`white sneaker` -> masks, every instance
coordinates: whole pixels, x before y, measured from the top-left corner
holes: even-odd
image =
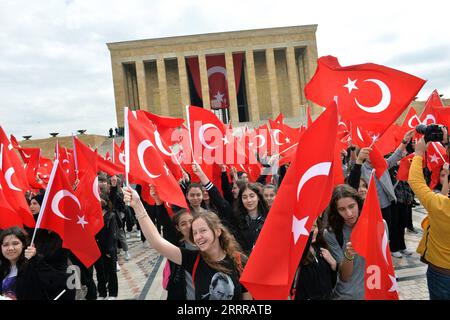
[[[405,250],[400,250],[400,253],[403,255],[407,256],[411,256],[413,253],[414,252],[407,250],[409,249],[403,249]]]
[[[127,232],[126,235],[126,239],[130,239],[131,237],[130,233]]]
[[[117,297],[108,297],[107,300],[117,300]]]
[[[141,236],[141,233],[138,229],[136,232],[137,239],[138,238],[142,237]]]
[[[116,272],[118,272],[122,269],[121,268],[118,262],[116,264]]]
[[[124,256],[125,260],[128,261],[131,259],[130,255],[128,251],[123,252],[125,253]]]
[[[402,258],[403,256],[401,252],[397,251],[396,252],[392,252],[391,255],[396,258]]]

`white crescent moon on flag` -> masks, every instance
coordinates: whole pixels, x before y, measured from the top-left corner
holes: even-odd
[[[430,114],[427,114],[427,115],[423,121],[422,120],[422,124],[423,124],[427,125],[428,123],[427,119],[428,120],[429,119],[433,122],[431,122],[432,124],[437,122],[436,121],[436,120],[434,116]]]
[[[15,169],[12,167],[10,167],[5,173],[5,177],[6,183],[7,183],[9,188],[16,191],[22,191],[21,189],[15,186],[12,182],[12,176],[15,172]]]
[[[28,155],[23,151],[22,151],[24,156],[27,158],[30,158],[30,155]]]
[[[159,133],[156,129],[154,133],[155,138],[155,142],[159,150],[164,154],[168,156],[171,156],[172,154],[172,152],[167,151],[164,147]]]
[[[218,146],[213,147],[206,143],[204,136],[205,131],[210,128],[216,128],[220,133],[220,129],[216,126],[212,124],[205,124],[199,127],[198,134],[199,138],[204,147],[211,150],[216,149]]]
[[[125,154],[123,153],[119,153],[119,160],[124,166],[125,164]]]
[[[312,178],[317,176],[322,175],[328,176],[331,166],[332,162],[323,162],[314,165],[307,170],[302,176],[298,185],[297,192],[297,201],[299,201],[299,199],[300,193],[305,183],[311,179]]]
[[[280,146],[283,145],[279,142],[278,138],[278,134],[282,131],[278,129],[274,129],[276,130],[273,130],[273,139],[275,143],[276,144]]]
[[[364,80],[364,82],[371,82],[375,84],[380,88],[382,95],[382,97],[380,101],[377,105],[370,107],[365,106],[360,104],[356,98],[354,100],[358,107],[364,111],[368,112],[369,113],[378,113],[382,112],[387,109],[391,101],[391,95],[390,91],[388,87],[385,83],[380,80],[376,79],[366,79],[368,80]]]
[[[142,168],[146,173],[149,177],[154,179],[159,177],[161,175],[155,175],[150,172],[147,168],[144,161],[144,154],[146,149],[150,147],[153,147],[154,149],[154,145],[148,140],[143,140],[139,145],[137,150],[138,156],[139,161]]]
[[[92,190],[94,195],[98,200],[99,201],[101,201],[99,193],[98,180],[98,175],[94,180],[92,188],[94,189]]]
[[[347,129],[348,129],[347,125],[343,122],[342,121],[338,123],[338,126],[342,125]]]
[[[414,128],[416,127],[412,124],[412,120],[416,119],[417,120],[417,124],[420,124],[420,119],[416,116],[418,115],[414,115],[414,116],[410,118],[408,122],[408,126],[413,129]]]
[[[386,231],[385,229],[384,231],[382,241],[382,250],[383,256],[385,260],[387,265],[389,264],[387,257],[388,238]]]
[[[53,198],[51,205],[51,208],[54,214],[63,219],[70,220],[70,219],[65,216],[64,215],[64,214],[60,212],[59,207],[59,203],[63,198],[67,196],[73,199],[81,210],[81,206],[78,199],[70,192],[67,190],[63,189],[59,191],[58,191]]]
[[[359,127],[357,127],[357,135],[361,141],[365,141],[364,140],[362,137],[361,133],[359,129]]]
[[[220,66],[216,66],[209,68],[207,71],[208,79],[212,74],[219,73],[223,74],[226,80],[227,80],[227,72],[225,68]]]
[[[64,164],[65,163],[69,163],[69,160],[65,159],[61,162]]]
[[[262,142],[255,147],[259,148],[265,145],[266,144],[266,140],[264,136],[262,135],[257,135],[256,134],[255,139],[257,138],[261,139],[259,140]]]

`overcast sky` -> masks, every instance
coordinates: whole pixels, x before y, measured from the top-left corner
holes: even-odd
[[[111,42],[182,35],[311,24],[318,24],[317,39],[319,56],[331,54],[337,56],[342,66],[369,62],[387,65],[429,80],[419,94],[421,100],[425,99],[435,87],[446,98],[450,98],[450,27],[448,21],[450,5],[445,0],[411,1],[362,1],[331,0],[327,1],[313,0],[303,1],[235,0],[215,1],[211,0],[159,1],[129,0],[125,1],[109,0],[44,0],[38,1],[0,0],[0,123],[8,133],[14,133],[20,140],[23,135],[31,135],[35,138],[49,137],[49,132],[58,132],[62,135],[68,135],[79,129],[87,129],[89,133],[106,134],[109,128],[116,125],[116,120],[110,57],[106,43]]]

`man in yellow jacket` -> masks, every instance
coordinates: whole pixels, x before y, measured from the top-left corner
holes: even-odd
[[[427,217],[423,220],[422,225],[424,231],[423,236],[416,251],[421,255],[421,261],[428,264],[427,275],[428,288],[431,300],[442,299],[450,299],[450,199],[442,194],[434,193],[427,185],[424,178],[422,166],[422,162],[427,146],[422,138],[416,145],[415,154],[410,168],[408,181],[410,186],[428,213]],[[448,138],[446,130],[444,128],[444,144],[448,144]]]

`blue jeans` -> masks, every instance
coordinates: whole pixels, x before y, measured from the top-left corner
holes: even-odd
[[[450,300],[450,275],[447,275],[435,270],[432,266],[428,266],[427,273],[427,278],[430,300]]]

